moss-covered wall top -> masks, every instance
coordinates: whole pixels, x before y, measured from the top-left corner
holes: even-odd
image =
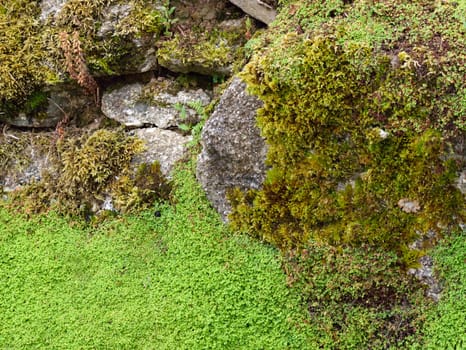
[[[31,98],[36,99],[34,93],[45,85],[57,83],[66,79],[68,74],[82,85],[86,85],[86,76],[88,85],[92,75],[108,75],[130,71],[143,64],[147,57],[141,57],[135,54],[134,48],[141,45],[154,46],[154,42],[169,25],[165,8],[160,1],[145,1],[133,0],[129,2],[114,0],[85,1],[81,0],[68,0],[57,13],[52,12],[45,18],[41,18],[41,9],[37,1],[14,0],[0,2],[0,28],[2,35],[0,49],[0,104],[3,114],[17,110],[20,105],[27,104]]]
[[[99,102],[99,77],[159,71],[161,66],[178,73],[198,73],[222,79],[240,69],[239,65],[244,64],[242,45],[255,29],[253,21],[245,18],[244,14],[227,1],[199,0],[189,2],[181,1],[157,0],[146,1],[140,0],[123,1],[119,0],[65,0],[58,2],[16,0],[12,1],[0,0],[0,28],[2,35],[0,45],[0,121],[11,121],[21,113],[26,118],[38,118],[38,113],[46,110],[48,94],[44,88],[70,79],[76,82],[95,98],[97,106]]]
[[[252,89],[265,103],[258,116],[258,123],[270,146],[268,162],[272,168],[262,190],[245,194],[235,191],[231,196],[235,209],[230,218],[235,226],[252,232],[283,248],[301,246],[311,238],[338,245],[376,244],[398,252],[407,264],[413,262],[417,256],[407,247],[419,234],[431,230],[439,232],[465,217],[465,198],[453,184],[457,169],[464,166],[464,157],[454,153],[451,146],[466,136],[466,47],[465,2],[399,1],[370,2],[366,1],[282,1],[280,14],[275,24],[266,34],[253,39],[248,45],[258,51],[247,66],[243,76]]]

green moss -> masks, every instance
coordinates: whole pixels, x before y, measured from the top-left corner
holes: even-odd
[[[366,246],[355,248],[344,247],[337,249],[326,244],[314,242],[301,252],[291,251],[285,255],[283,263],[289,285],[300,292],[312,319],[311,325],[318,331],[318,345],[314,348],[337,349],[403,349],[407,337],[415,338],[416,326],[421,323],[423,312],[430,302],[423,298],[423,292],[415,280],[401,271],[396,255],[383,249]]]
[[[235,64],[242,60],[243,54],[241,47],[245,41],[244,32],[238,31],[229,32],[216,29],[205,32],[200,32],[196,30],[190,31],[182,35],[177,33],[172,39],[161,43],[158,52],[159,63],[163,66],[176,71],[181,69],[182,73],[195,72],[207,75],[221,74],[226,75],[231,74]],[[173,62],[181,62],[183,66],[177,66]]]
[[[379,25],[366,21],[374,36],[349,39],[347,33],[340,30],[347,17],[360,14],[360,6],[368,6],[366,2],[356,1],[346,5],[338,2],[348,12],[328,14],[333,19],[324,24],[317,22],[301,27],[302,33],[296,32],[296,25],[287,33],[289,22],[281,19],[263,41],[270,44],[253,57],[242,75],[254,93],[265,102],[258,114],[258,124],[269,144],[268,163],[271,167],[262,190],[242,194],[237,190],[230,195],[234,209],[230,218],[234,227],[250,232],[284,249],[306,245],[310,238],[337,246],[371,244],[396,252],[407,265],[415,264],[418,256],[407,247],[419,234],[431,230],[441,234],[441,228],[453,226],[464,216],[465,198],[453,185],[458,164],[449,159],[449,138],[464,135],[464,110],[461,98],[465,83],[463,72],[464,52],[455,57],[433,45],[416,46],[423,34],[417,31],[401,44],[406,48],[394,54],[385,49],[396,44],[401,45],[399,37],[377,33]],[[315,11],[314,6],[327,6],[330,2],[321,5],[296,3],[283,13],[295,21],[300,11]],[[381,5],[386,13],[410,13],[411,7],[388,1]],[[415,5],[427,19],[434,18],[440,9],[419,3]],[[441,20],[448,29],[459,28],[460,22]],[[365,16],[375,16],[379,22],[389,17],[381,16],[382,8]],[[402,204],[409,201],[420,207],[410,212]]]
[[[111,191],[112,197],[116,207],[123,212],[127,212],[138,209],[144,208],[158,200],[168,199],[170,192],[170,187],[167,181],[161,173],[160,165],[157,161],[150,165],[144,164],[139,166],[135,174],[121,174],[118,178],[112,185]]]
[[[37,110],[41,110],[43,111],[46,107],[48,103],[48,94],[42,91],[34,91],[31,95],[30,94],[24,104],[24,107],[25,113],[31,113],[39,111]]]
[[[39,7],[37,2],[26,1],[22,0],[17,0],[13,1],[4,1],[0,2],[0,32],[2,32],[2,41],[0,47],[0,60],[2,63],[0,66],[0,106],[4,109],[3,105],[9,101],[15,104],[24,102],[25,99],[43,83],[49,69],[43,65],[44,49],[41,39],[41,26],[38,24],[37,17],[39,13]]]
[[[141,152],[144,148],[142,141],[132,137],[127,137],[122,130],[113,131],[101,129],[90,135],[75,136],[65,135],[65,139],[57,141],[55,157],[55,171],[44,174],[40,182],[30,184],[12,194],[12,205],[27,213],[43,212],[52,209],[67,215],[85,215],[92,214],[93,207],[104,200],[106,195],[113,195],[115,208],[120,211],[127,211],[140,208],[151,203],[156,199],[167,198],[169,190],[168,185],[160,172],[160,167],[157,163],[148,167],[143,166],[136,172],[132,170],[131,161],[133,156]]]

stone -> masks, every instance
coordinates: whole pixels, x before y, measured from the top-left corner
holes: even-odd
[[[246,92],[246,84],[238,78],[234,78],[223,94],[218,105],[210,118],[205,124],[201,137],[202,150],[198,158],[196,173],[197,178],[215,209],[221,214],[222,218],[226,220],[231,208],[226,197],[227,190],[237,187],[243,190],[260,188],[264,180],[266,169],[265,160],[267,152],[267,147],[256,124],[256,110],[261,107],[262,103],[257,97],[250,95]]]
[[[460,164],[458,172],[458,176],[456,179],[456,187],[461,191],[463,195],[466,195],[466,134],[461,135],[453,144],[453,151],[454,153],[452,157],[458,164]]]
[[[208,94],[202,89],[184,90],[180,90],[177,92],[165,92],[161,91],[148,96],[144,92],[143,85],[138,83],[123,86],[119,88],[104,93],[102,99],[102,112],[109,118],[117,121],[125,126],[134,128],[148,126],[152,126],[164,129],[176,127],[187,117],[192,117],[197,113],[186,105],[190,102],[199,101],[204,106],[208,104],[211,100]],[[182,114],[179,105],[183,105],[186,115]]]
[[[129,18],[132,8],[131,4],[117,4],[110,7],[105,12],[103,16],[103,20],[98,32],[97,33],[97,37],[102,38],[109,37],[115,34],[118,30],[118,23],[126,18]]]
[[[436,302],[438,302],[441,296],[442,288],[439,282],[434,273],[434,261],[431,256],[425,255],[420,258],[419,261],[420,267],[416,269],[412,268],[408,270],[408,274],[414,275],[421,283],[427,286],[427,296],[434,300]]]
[[[466,195],[466,168],[464,168],[459,174],[456,183],[457,188],[461,191],[463,195]]]
[[[83,89],[71,83],[58,83],[58,84],[46,86],[43,90],[45,96],[47,96],[43,103],[43,106],[32,112],[28,113],[23,111],[13,114],[7,114],[4,118],[6,123],[15,127],[34,128],[53,128],[62,120],[78,120],[86,115],[95,114],[96,116],[99,112],[93,97],[85,93]]]
[[[136,136],[145,142],[146,150],[142,153],[136,156],[133,162],[136,166],[143,163],[151,164],[155,161],[159,161],[163,175],[169,176],[172,169],[176,162],[183,157],[187,143],[192,140],[192,136],[183,136],[173,131],[156,128],[146,128],[142,129],[136,129],[129,132],[130,136]]]
[[[62,8],[68,0],[42,0],[40,6],[41,10],[40,19],[42,21],[46,21],[49,17],[50,16],[54,17],[60,12]]]
[[[230,0],[230,2],[242,9],[246,13],[252,17],[257,19],[262,22],[266,24],[270,24],[275,18],[277,14],[276,10],[271,5],[267,4],[265,0]]]
[[[417,213],[420,209],[420,205],[418,201],[416,200],[412,200],[404,198],[403,198],[399,200],[397,204],[401,210],[407,213]]]
[[[47,152],[47,144],[50,143],[54,136],[53,132],[31,133],[26,133],[4,129],[4,133],[0,136],[0,147],[5,147],[4,143],[11,144],[12,149],[16,149],[16,154],[12,155],[12,158],[4,164],[5,160],[0,157],[0,163],[7,165],[2,169],[0,169],[0,188],[3,187],[3,191],[8,192],[12,191],[19,187],[33,182],[37,182],[41,180],[44,172],[48,172],[53,171],[53,165]]]

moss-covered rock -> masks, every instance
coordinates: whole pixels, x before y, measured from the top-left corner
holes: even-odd
[[[172,71],[184,73],[192,72],[221,78],[239,70],[244,58],[242,47],[248,38],[255,30],[255,26],[252,20],[246,18],[243,12],[226,0],[196,0],[188,2],[175,0],[172,3],[175,8],[176,21],[172,29],[174,35],[158,43],[158,60],[160,65]]]
[[[80,132],[68,133],[59,138],[57,134],[43,134],[41,146],[24,144],[25,139],[19,138],[12,144],[10,140],[3,140],[0,144],[0,151],[9,153],[10,149],[16,150],[22,161],[17,161],[1,154],[0,161],[9,167],[16,167],[16,174],[26,177],[24,185],[9,193],[11,205],[28,214],[47,211],[52,209],[67,215],[91,215],[100,209],[103,203],[111,199],[114,209],[123,212],[143,207],[152,204],[155,199],[166,199],[169,193],[169,186],[161,172],[159,163],[141,164],[137,170],[132,163],[133,158],[144,150],[144,144],[140,139],[127,135],[121,130],[100,129],[91,133]],[[46,165],[31,176],[26,173],[31,166],[35,169],[38,162],[42,162],[45,157]],[[34,146],[33,151],[43,153],[42,157],[29,151]],[[3,175],[0,184],[5,184]],[[15,173],[10,171],[10,175]]]
[[[247,28],[245,19],[241,20],[232,20],[220,23],[217,27],[207,30],[201,27],[199,28],[192,27],[176,34],[170,40],[164,41],[160,44],[158,55],[158,61],[160,65],[174,72],[187,73],[192,72],[212,76],[229,76],[243,64],[244,55],[242,47],[246,41]]]
[[[258,123],[269,144],[268,162],[271,167],[262,190],[241,194],[238,190],[231,196],[234,209],[231,219],[234,226],[257,235],[283,248],[305,246],[309,239],[324,241],[336,246],[370,244],[397,252],[406,264],[416,263],[417,255],[407,247],[421,233],[430,230],[439,232],[459,221],[465,216],[465,198],[453,184],[463,158],[453,156],[452,145],[466,133],[464,104],[466,44],[465,28],[459,9],[465,4],[461,3],[419,1],[408,4],[398,1],[385,1],[375,4],[364,1],[330,2],[284,1],[279,18],[268,32],[254,43],[264,47],[253,58],[242,75],[248,82],[252,91],[264,101],[264,107],[259,111]],[[403,203],[416,203],[413,210],[407,210]]]
[[[169,2],[135,0],[124,2],[118,0],[100,1],[70,0],[52,4],[56,6],[48,6],[42,2],[17,0],[0,3],[0,29],[4,34],[0,51],[1,66],[0,71],[0,120],[7,121],[20,117],[25,120],[34,119],[38,122],[23,126],[53,126],[56,122],[41,122],[49,117],[46,109],[52,104],[48,100],[31,108],[46,86],[54,85],[70,79],[92,94],[96,104],[99,104],[99,86],[93,77],[100,76],[144,72],[158,68],[155,43],[169,28],[171,12],[167,8]]]

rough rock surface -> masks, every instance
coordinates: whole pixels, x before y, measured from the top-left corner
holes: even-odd
[[[130,15],[132,8],[131,4],[117,4],[108,8],[108,10],[104,14],[104,18],[100,28],[97,34],[98,38],[102,38],[108,37],[116,33],[118,29],[118,23],[126,18]]]
[[[225,220],[231,208],[226,198],[227,189],[238,187],[242,189],[259,188],[263,182],[266,170],[265,161],[267,147],[256,125],[256,110],[262,106],[262,102],[255,97],[250,95],[246,91],[246,84],[238,78],[234,78],[229,86],[225,91],[216,109],[204,127],[201,141],[203,149],[198,159],[196,175],[212,204]]]
[[[58,123],[61,118],[49,117],[44,116],[40,117],[36,115],[34,116],[29,116],[24,112],[20,112],[13,116],[8,116],[5,118],[5,122],[10,125],[18,127],[48,128],[53,127]]]
[[[434,273],[434,261],[431,256],[425,255],[419,259],[420,267],[415,269],[409,269],[407,273],[414,275],[422,283],[428,287],[426,295],[431,298],[435,301],[439,301],[442,292],[442,288],[439,282]]]
[[[45,171],[51,171],[53,166],[44,147],[44,142],[49,142],[53,137],[53,133],[49,132],[33,134],[26,136],[22,133],[9,130],[5,131],[0,138],[0,143],[15,143],[22,144],[27,143],[27,146],[19,154],[15,154],[13,159],[9,162],[5,168],[0,170],[0,186],[5,192],[9,192],[20,186],[36,181],[40,181]],[[0,158],[2,164],[5,160]],[[27,137],[27,142],[24,141]]]
[[[251,16],[266,24],[271,23],[275,18],[277,14],[275,9],[264,1],[258,0],[230,0],[230,2],[242,9],[246,13]]]
[[[466,195],[466,168],[461,171],[459,176],[457,179],[457,186],[461,192],[465,195]]]
[[[456,141],[453,146],[454,152],[455,154],[453,158],[462,164],[462,168],[459,169],[458,176],[456,180],[456,185],[459,190],[466,196],[466,135],[464,135],[457,140]]]
[[[54,16],[58,13],[59,13],[62,8],[64,5],[68,0],[42,0],[40,6],[41,10],[40,19],[44,22],[50,15]]]
[[[150,102],[143,98],[143,85],[138,83],[126,85],[118,89],[104,93],[102,100],[102,111],[108,118],[113,119],[129,127],[155,126],[164,129],[175,127],[183,121],[183,117],[176,106],[180,104],[185,105],[189,102],[200,101],[203,105],[207,105],[210,101],[209,95],[201,89],[193,90],[181,90],[174,94],[167,92],[160,92],[150,97]],[[192,116],[196,113],[189,108],[185,108],[187,116]]]
[[[419,281],[427,287],[426,295],[438,303],[443,289],[437,277],[434,272],[434,261],[432,257],[428,255],[423,255],[418,261],[420,266],[416,268],[411,268],[408,270],[408,274],[415,276]],[[419,251],[424,249],[427,242],[432,241],[436,236],[435,232],[429,230],[425,235],[421,235],[417,240],[410,245],[410,249]]]
[[[130,131],[130,135],[133,135],[145,141],[146,149],[143,153],[135,157],[134,162],[136,165],[144,163],[150,164],[157,160],[160,164],[162,173],[166,176],[169,175],[175,163],[183,157],[186,143],[190,141],[193,137],[189,136],[183,136],[173,131],[156,128],[144,128]]]
[[[91,96],[85,94],[82,89],[73,84],[61,83],[43,88],[48,97],[44,104],[44,108],[42,112],[30,114],[23,112],[6,116],[5,121],[10,125],[18,127],[50,128],[56,126],[59,121],[66,118],[67,120],[80,119],[89,114],[98,114],[98,110],[94,100]]]

